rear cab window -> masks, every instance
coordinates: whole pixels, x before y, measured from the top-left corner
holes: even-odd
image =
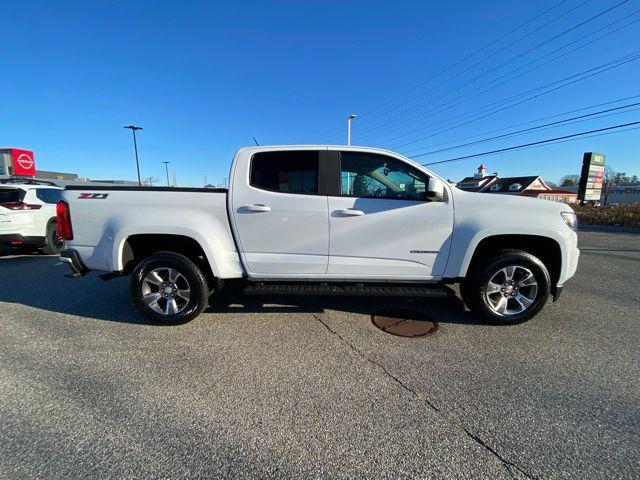
[[[301,150],[299,151],[284,151],[262,152],[254,154],[251,160],[250,175],[250,185],[260,189],[283,193],[306,194],[319,194],[319,177],[320,155],[319,151],[309,150]]]

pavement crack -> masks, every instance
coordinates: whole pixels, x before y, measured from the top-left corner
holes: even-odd
[[[324,321],[318,314],[310,313],[329,333],[337,338],[357,355],[370,364],[376,366],[381,370],[393,381],[410,394],[417,400],[425,404],[448,422],[459,428],[472,440],[500,461],[512,478],[515,478],[514,474],[514,470],[530,479],[537,480],[537,477],[527,472],[521,467],[504,457],[496,450],[485,442],[479,435],[474,433],[465,426],[459,418],[449,412],[441,409],[431,401],[428,397],[412,388],[391,372],[382,364],[368,356]]]

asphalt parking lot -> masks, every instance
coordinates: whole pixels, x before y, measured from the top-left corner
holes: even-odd
[[[639,478],[640,474],[640,233],[592,230],[580,232],[581,261],[577,275],[566,287],[559,302],[549,305],[534,320],[519,326],[487,326],[473,318],[457,299],[434,301],[398,299],[238,297],[212,300],[212,307],[194,322],[178,327],[154,327],[134,311],[129,299],[127,278],[104,283],[94,274],[79,280],[65,278],[66,269],[54,257],[4,255],[0,261],[0,475],[5,478],[123,477],[476,478]],[[440,324],[436,335],[422,338],[401,338],[381,332],[372,325],[370,314],[387,306],[405,306],[433,315]]]

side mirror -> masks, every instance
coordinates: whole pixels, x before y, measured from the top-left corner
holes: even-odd
[[[425,196],[427,200],[434,201],[443,201],[445,194],[445,190],[444,183],[439,179],[434,177],[430,177],[428,183],[427,188],[425,192]]]

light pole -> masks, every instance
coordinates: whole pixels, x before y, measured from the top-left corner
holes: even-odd
[[[134,147],[137,170],[137,173],[139,186],[143,186],[141,181],[139,164],[137,147],[136,136],[136,130],[143,130],[143,128],[137,126],[131,125],[123,127],[126,129],[131,129],[133,136]]]
[[[161,162],[165,164],[166,176],[167,182],[167,186],[170,186],[168,170],[168,164],[172,162],[166,161]]]
[[[351,121],[357,118],[357,115],[353,114],[349,114],[351,115],[348,115],[347,136],[347,145],[350,146],[351,144]]]

